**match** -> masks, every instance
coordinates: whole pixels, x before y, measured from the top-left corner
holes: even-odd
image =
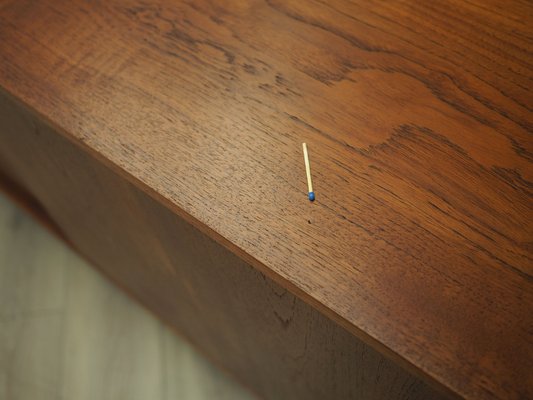
[[[302,144],[303,149],[305,165],[307,178],[308,186],[308,197],[310,201],[314,201],[315,199],[315,195],[313,190],[311,174],[310,169],[310,164],[309,160],[307,147],[306,142]]]

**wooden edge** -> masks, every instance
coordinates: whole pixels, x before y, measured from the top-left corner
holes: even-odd
[[[287,279],[271,269],[223,236],[178,206],[170,199],[163,196],[138,178],[132,175],[127,171],[104,156],[84,142],[74,137],[65,129],[30,105],[25,103],[10,92],[4,87],[0,85],[0,94],[6,97],[11,101],[60,134],[67,140],[109,169],[152,198],[173,213],[228,250],[276,283],[342,327],[350,333],[388,358],[395,362],[407,371],[425,381],[435,389],[453,399],[462,399],[463,397],[436,377],[418,367],[390,348],[355,325]],[[81,254],[71,242],[62,234],[60,229],[55,228],[60,233],[60,237],[68,243],[77,253]],[[83,258],[89,261],[92,265],[96,265],[90,258],[82,254]],[[118,282],[116,285],[128,292]],[[58,227],[52,221],[46,223]],[[39,206],[43,211],[47,214],[43,207]]]
[[[147,312],[187,343],[192,346],[195,350],[232,380],[237,382],[246,390],[259,399],[262,398],[255,390],[244,382],[235,374],[216,359],[212,357],[199,346],[195,343],[193,339],[186,336],[173,326],[169,324],[138,299],[132,291],[110,275],[89,257],[79,250],[63,233],[60,228],[51,218],[43,207],[26,191],[0,171],[0,193],[2,193],[24,212],[26,212],[53,235],[62,241],[73,251],[80,257],[89,264],[101,275],[122,291],[126,296],[139,305]]]

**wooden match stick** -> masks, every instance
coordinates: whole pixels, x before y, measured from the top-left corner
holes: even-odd
[[[303,149],[305,165],[307,178],[308,186],[308,197],[310,201],[314,201],[315,199],[315,195],[313,190],[311,174],[310,170],[310,166],[307,147],[306,143],[302,144]]]

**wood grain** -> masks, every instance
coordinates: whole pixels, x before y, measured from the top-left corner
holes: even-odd
[[[4,121],[4,140],[11,152],[3,155],[11,170],[17,170],[21,182],[35,194],[49,212],[49,225],[57,224],[71,243],[115,282],[180,332],[218,364],[224,366],[263,398],[275,400],[305,399],[410,400],[444,400],[445,396],[422,380],[354,337],[350,333],[246,263],[230,251],[179,217],[134,185],[128,182],[31,115],[0,96],[0,121]],[[79,386],[65,379],[68,385]]]
[[[527,2],[409,2],[285,1],[215,2],[125,1],[106,2],[5,0],[0,3],[0,85],[9,96],[29,108],[88,153],[262,272],[397,362],[452,392],[468,398],[532,398],[533,263],[532,140],[532,5]],[[316,203],[308,203],[300,147],[305,140],[312,154]],[[46,188],[28,185],[52,214],[60,200],[44,202]],[[23,175],[7,147],[2,156],[17,174]]]

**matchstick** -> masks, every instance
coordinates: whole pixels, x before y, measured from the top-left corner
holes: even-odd
[[[315,195],[313,190],[311,174],[310,170],[310,166],[307,147],[306,143],[302,144],[303,149],[305,165],[307,178],[308,186],[308,197],[310,201],[314,201],[315,199]]]

